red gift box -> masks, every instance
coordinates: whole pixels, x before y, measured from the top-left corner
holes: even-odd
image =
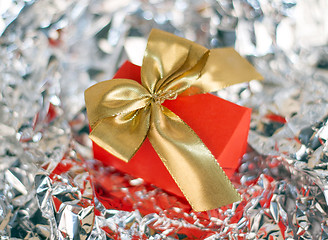
[[[251,113],[251,109],[237,105],[210,94],[198,94],[191,96],[180,96],[173,100],[167,100],[162,104],[180,117],[184,122],[192,128],[212,153],[229,178],[231,177],[238,167],[240,159],[246,150],[250,119]],[[94,157],[107,165],[113,166],[117,169],[133,176],[142,178],[147,182],[152,184],[178,196],[184,198],[183,194],[169,173],[159,157],[151,145],[147,138],[138,151],[131,160],[127,163],[115,157],[105,150],[93,142]],[[140,74],[141,67],[126,61],[113,78],[122,78],[131,79],[141,83]]]

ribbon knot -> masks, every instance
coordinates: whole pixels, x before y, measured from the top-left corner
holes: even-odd
[[[215,208],[240,200],[239,195],[209,150],[193,130],[174,113],[162,105],[165,100],[174,99],[180,95],[186,96],[214,91],[233,84],[262,78],[248,62],[241,57],[232,48],[209,50],[192,42],[162,31],[154,29],[150,34],[141,70],[141,84],[129,79],[114,79],[98,83],[85,91],[85,98],[88,116],[92,130],[89,137],[97,144],[122,160],[128,162],[138,150],[147,137],[169,172],[195,211],[203,211]],[[157,104],[151,104],[152,100]]]
[[[152,97],[154,101],[156,104],[160,104],[164,103],[165,100],[173,100],[177,98],[178,94],[175,92],[171,90],[169,90],[163,93],[158,93],[152,94]]]

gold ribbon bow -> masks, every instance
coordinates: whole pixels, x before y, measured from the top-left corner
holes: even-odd
[[[262,79],[261,75],[245,60],[231,48],[209,50],[188,40],[176,36],[169,33],[154,29],[150,34],[141,70],[142,85],[130,79],[113,79],[96,84],[85,91],[85,98],[88,116],[92,130],[89,137],[97,144],[115,156],[127,162],[133,157],[147,137],[164,164],[194,210],[201,211],[213,209],[240,200],[239,195],[209,150],[192,129],[175,114],[161,104],[168,99],[175,99],[179,94],[190,95],[215,91],[230,85],[255,79]]]

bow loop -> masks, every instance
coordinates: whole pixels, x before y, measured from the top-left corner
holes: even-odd
[[[144,107],[149,103],[151,96],[147,90],[142,86],[136,82],[132,80],[128,79],[114,79],[112,80],[104,81],[94,85],[85,91],[85,99],[88,110],[88,117],[92,128],[102,119],[115,116],[120,114],[132,112],[136,110]]]
[[[143,86],[148,89],[150,93],[157,93],[160,91],[166,91],[170,89],[179,93],[190,86],[191,82],[186,81],[191,79],[196,80],[200,74],[200,70],[204,67],[208,53],[207,49],[186,39],[179,38],[172,34],[155,29],[154,28],[151,32],[149,37],[141,71],[141,77]],[[197,72],[192,70],[197,66],[198,70]],[[184,75],[190,78],[182,77]]]

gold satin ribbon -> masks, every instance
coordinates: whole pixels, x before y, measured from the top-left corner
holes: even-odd
[[[220,207],[241,200],[239,195],[212,154],[193,130],[175,114],[161,104],[168,99],[173,99],[180,95],[190,95],[216,91],[233,84],[263,78],[250,64],[231,48],[209,50],[197,44],[169,33],[154,29],[150,34],[141,70],[142,85],[130,79],[114,79],[98,83],[85,91],[85,98],[88,116],[92,130],[89,137],[97,144],[118,158],[128,162],[139,149],[146,137],[148,137],[153,147],[192,207],[196,211],[204,211]]]

